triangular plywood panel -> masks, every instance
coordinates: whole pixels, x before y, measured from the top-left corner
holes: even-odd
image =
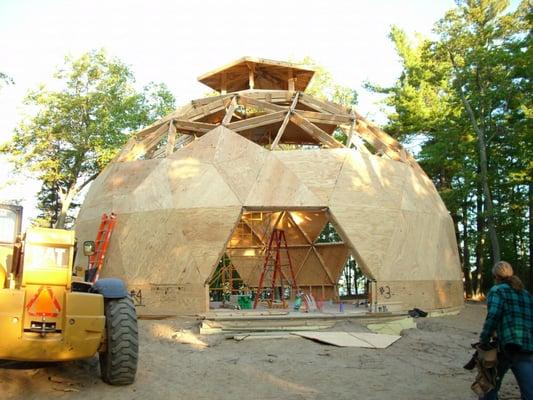
[[[221,138],[217,150],[215,158],[215,165],[223,178],[232,189],[241,202],[244,202],[248,196],[252,187],[256,181],[260,171],[268,155],[268,151],[228,129],[221,126]]]
[[[189,158],[184,159],[166,159],[162,167],[168,171],[166,175],[171,188],[173,207],[178,208],[213,207],[241,206],[242,204],[213,165],[199,162]]]
[[[313,244],[327,222],[327,216],[325,211],[316,211],[318,212],[308,211],[303,212],[297,211],[291,211],[290,214],[292,219],[300,228],[305,233]]]
[[[227,253],[241,278],[246,285],[250,287],[257,287],[258,285],[260,275],[264,260],[264,257],[259,249],[228,249]]]
[[[276,152],[277,157],[318,197],[327,204],[335,186],[340,172],[346,156],[351,151],[348,149],[325,149],[321,150],[310,150],[297,152],[291,151],[282,151]]]
[[[176,151],[167,158],[178,160],[189,159],[195,160],[198,162],[209,163],[213,162],[221,135],[223,133],[224,127],[217,127],[186,146]]]
[[[324,261],[325,264],[331,275],[336,282],[340,279],[340,277],[349,255],[349,248],[344,244],[317,244],[316,249]]]
[[[257,180],[245,202],[245,206],[252,207],[263,207],[267,205],[274,207],[299,207],[303,206],[310,207],[323,207],[327,205],[316,196],[276,157],[275,153],[270,153],[259,175]]]
[[[401,214],[400,210],[396,210],[363,206],[356,207],[348,205],[342,205],[332,204],[330,209],[336,224],[341,227],[344,234],[349,243],[361,258],[357,260],[361,267],[365,269],[365,274],[374,279],[380,279],[382,267],[388,254],[388,250],[393,234],[401,220]]]
[[[317,256],[314,251],[311,250],[308,255],[301,269],[300,269],[296,278],[298,285],[304,286],[323,285],[325,284],[330,285],[336,284],[336,282],[332,282]]]
[[[432,214],[435,213],[439,213],[448,214],[445,206],[432,183],[429,179],[420,172],[409,167],[405,172],[405,184],[402,191],[401,208],[406,211],[423,212]]]
[[[289,213],[285,212],[283,216],[276,227],[276,228],[284,231],[286,240],[288,246],[295,245],[309,245],[309,242],[294,221],[290,218]]]
[[[400,208],[405,177],[405,171],[408,167],[401,163],[394,161],[362,154],[352,149],[348,154],[338,177],[334,191],[330,199],[330,204],[347,206],[356,204],[368,207],[396,209]]]

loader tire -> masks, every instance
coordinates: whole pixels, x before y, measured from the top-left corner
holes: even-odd
[[[99,353],[100,367],[102,380],[107,383],[113,385],[128,385],[133,383],[136,374],[138,358],[138,334],[137,319],[135,307],[130,297],[118,299],[105,299],[106,334],[106,350]]]

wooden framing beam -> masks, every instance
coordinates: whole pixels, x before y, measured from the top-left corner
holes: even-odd
[[[221,82],[220,81],[221,88],[220,93],[222,94],[226,94],[227,92],[227,75],[224,71],[220,76]]]
[[[331,284],[335,285],[336,283],[329,270],[326,265],[325,261],[318,251],[315,246],[312,246],[312,249],[319,261],[323,269],[326,273],[328,277],[330,280]]]
[[[286,111],[289,107],[285,106],[281,106],[271,103],[243,95],[239,95],[237,101],[240,105],[245,106],[250,106],[265,110],[274,112],[279,111]]]
[[[288,71],[288,91],[290,92],[294,92],[295,88],[295,79],[293,75],[293,71],[294,70],[290,69]]]
[[[356,123],[355,113],[353,109],[352,109],[351,113],[352,119],[350,126],[349,132],[348,132],[346,145],[349,149],[350,147],[353,139],[353,135]]]
[[[302,96],[300,98],[300,102],[305,105],[317,111],[322,112],[334,114],[349,114],[348,110],[341,106],[337,104],[324,100],[320,100],[302,92]]]
[[[291,115],[290,120],[299,127],[320,143],[324,144],[326,147],[335,148],[340,148],[345,146],[336,140],[320,128],[314,124],[310,122],[301,116],[296,113]]]
[[[190,132],[203,134],[208,132],[213,129],[219,125],[213,124],[200,122],[196,122],[184,120],[172,120],[177,130],[180,131]]]
[[[286,111],[279,111],[275,112],[235,122],[228,124],[227,127],[235,132],[238,132],[259,127],[262,126],[271,124],[282,121],[284,119]]]
[[[294,111],[298,101],[299,95],[298,91],[295,95],[291,105],[285,116],[282,124],[278,131],[274,140],[271,146],[271,149],[275,149],[278,145],[281,138],[287,126],[292,114]]]
[[[296,113],[305,118],[309,121],[313,123],[317,123],[331,125],[336,125],[347,124],[352,123],[353,119],[350,115],[334,114],[326,114],[318,112],[299,110],[295,110],[295,114]]]
[[[232,99],[230,104],[223,119],[221,123],[221,125],[226,126],[229,124],[234,114],[235,110],[237,106],[236,96],[235,95]]]
[[[247,98],[251,98],[265,101],[271,103],[282,103],[287,102],[287,91],[283,90],[245,90],[237,93],[240,95],[246,96]]]
[[[176,139],[176,128],[174,124],[174,120],[171,120],[169,124],[166,151],[166,156],[167,156],[173,153]]]
[[[180,119],[186,119],[191,121],[195,121],[222,110],[226,109],[229,99],[230,98],[226,96],[218,99],[212,102],[202,106],[196,107],[185,115]]]
[[[132,138],[124,148],[116,159],[116,161],[121,162],[132,161],[138,159],[140,156],[145,154],[155,146],[161,141],[163,135],[168,132],[169,126],[169,122],[160,125],[158,129],[152,132],[148,135],[143,138],[139,141],[137,138]]]
[[[248,67],[248,84],[249,88],[253,90],[255,85],[255,65],[257,64],[251,63],[246,63]]]

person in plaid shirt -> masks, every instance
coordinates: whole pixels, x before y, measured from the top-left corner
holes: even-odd
[[[512,267],[508,262],[500,261],[493,267],[492,272],[496,283],[489,291],[487,297],[487,316],[480,337],[480,345],[488,345],[495,332],[496,334],[499,348],[498,361],[498,375],[496,388],[486,394],[482,399],[487,400],[498,399],[498,391],[505,373],[510,368],[515,376],[520,388],[522,399],[533,400],[533,299],[518,277],[514,275]]]

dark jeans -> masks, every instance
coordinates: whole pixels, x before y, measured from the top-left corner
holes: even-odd
[[[508,352],[504,351],[503,353],[499,353],[498,364],[498,374],[496,388],[479,399],[484,400],[498,400],[498,390],[500,389],[503,378],[506,372],[511,369],[515,377],[520,388],[521,396],[522,400],[533,400],[533,353]]]

